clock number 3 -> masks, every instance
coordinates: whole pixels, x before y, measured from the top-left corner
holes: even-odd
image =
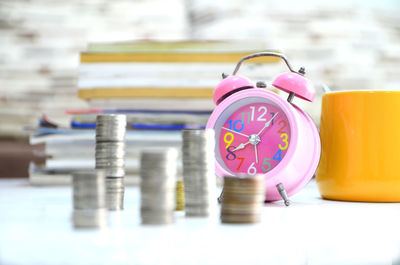
[[[279,149],[284,150],[286,150],[288,147],[288,140],[287,142],[288,138],[288,135],[285,133],[284,133],[279,137],[283,138],[282,140],[285,144],[283,147],[280,143],[279,145]]]

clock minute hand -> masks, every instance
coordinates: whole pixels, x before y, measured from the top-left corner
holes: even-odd
[[[280,112],[276,112],[278,113],[275,113],[273,117],[267,122],[266,122],[264,126],[259,132],[257,135],[258,136],[268,127],[269,127],[270,124],[273,120],[278,114]]]
[[[221,128],[230,132],[235,133],[246,137],[250,137],[247,135],[242,133],[229,129],[225,127],[221,127]]]
[[[257,149],[257,145],[254,145],[255,151],[255,159],[257,165],[258,163],[258,158]]]

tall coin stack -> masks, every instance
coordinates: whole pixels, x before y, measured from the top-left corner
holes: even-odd
[[[224,223],[254,223],[259,222],[263,205],[265,198],[265,192],[264,179],[263,175],[256,175],[254,176],[246,175],[240,176],[225,176],[224,178],[223,195],[221,209],[221,221]]]
[[[109,210],[123,210],[124,189],[125,163],[124,159],[125,155],[125,147],[126,119],[126,115],[108,114],[96,116],[96,150],[95,154],[96,158],[96,169],[101,169],[105,171],[106,179],[106,205]]]
[[[142,224],[153,224],[155,225],[170,224],[174,222],[174,211],[176,206],[175,195],[175,191],[177,168],[177,160],[178,154],[176,149],[170,148],[169,149],[159,150],[150,150],[144,151],[141,155],[141,167],[140,171],[141,179],[141,214]]]
[[[207,217],[212,213],[216,203],[216,181],[214,155],[215,140],[214,137],[214,130],[210,129],[205,130],[182,130],[182,147],[183,169],[185,204],[185,212],[186,216],[195,217]]]
[[[74,226],[76,228],[102,228],[107,226],[108,213],[106,208],[105,199],[105,175],[103,171],[89,170],[91,171],[82,171],[74,172],[72,184],[73,188],[73,208],[74,208],[72,217]]]

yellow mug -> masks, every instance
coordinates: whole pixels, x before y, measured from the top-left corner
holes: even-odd
[[[320,162],[316,177],[319,190],[323,198],[329,199],[351,201],[386,202],[400,202],[400,91],[344,91],[340,92],[332,92],[324,94],[322,100],[322,108],[320,130],[322,148]]]

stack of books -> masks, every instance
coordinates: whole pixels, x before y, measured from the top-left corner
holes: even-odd
[[[81,54],[81,62],[79,69],[78,86],[79,90],[78,94],[81,99],[87,100],[90,108],[115,109],[182,110],[212,110],[214,105],[211,99],[214,88],[219,81],[223,72],[230,74],[239,60],[248,54],[265,50],[262,44],[241,42],[129,42],[127,43],[95,44],[89,44],[87,51]],[[243,66],[241,72],[250,78],[261,79],[266,76],[265,64],[258,64],[268,62],[278,62],[279,58],[269,57],[261,57],[250,61]]]
[[[56,128],[38,128],[31,137],[31,144],[45,144],[45,150],[37,154],[47,156],[46,165],[31,165],[30,178],[32,184],[40,185],[65,184],[69,182],[71,171],[77,169],[95,168],[95,115],[107,113],[111,114],[115,113],[127,115],[126,162],[127,183],[137,183],[138,178],[140,153],[147,148],[174,147],[180,149],[181,139],[180,130],[191,128],[204,128],[214,107],[212,96],[214,88],[220,81],[222,72],[231,74],[236,64],[242,57],[255,52],[265,51],[265,47],[260,44],[241,42],[144,42],[138,42],[89,44],[87,51],[81,53],[81,62],[78,73],[78,97],[87,102],[87,109],[69,110],[65,113],[70,116],[70,128],[61,128],[42,121],[42,125]],[[265,73],[266,62],[278,62],[279,58],[269,57],[261,57],[250,61],[241,68],[244,74],[254,80],[261,80]]]

